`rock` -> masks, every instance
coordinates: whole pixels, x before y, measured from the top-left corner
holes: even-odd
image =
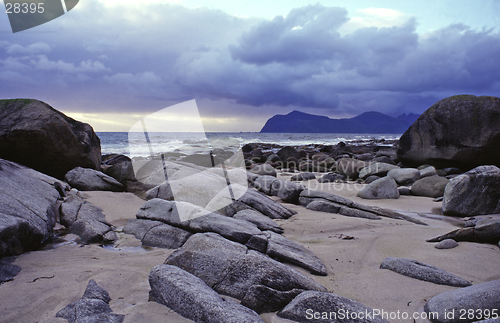
[[[291,181],[305,181],[309,180],[316,179],[316,177],[314,173],[308,172],[302,172],[301,174],[295,175],[290,178]]]
[[[467,227],[460,229],[455,230],[448,233],[444,235],[440,236],[427,240],[427,242],[440,242],[447,239],[452,239],[456,241],[465,241],[497,244],[500,240],[500,220],[496,219],[489,218],[485,218],[478,221],[477,222],[474,227]]]
[[[500,302],[500,280],[496,280],[478,284],[464,288],[448,291],[440,294],[432,298],[425,304],[424,309],[426,313],[437,312],[438,314],[432,321],[435,323],[465,323],[479,320],[483,318],[479,313],[484,314],[487,310],[491,315],[493,310],[498,311]],[[445,312],[454,314],[453,318],[449,318],[445,316]],[[468,310],[475,314],[470,317],[467,315],[460,315],[465,313],[469,313]]]
[[[272,154],[268,156],[266,160],[266,163],[280,163],[282,161],[280,157],[276,154]]]
[[[277,295],[284,296],[282,292],[291,291],[296,289],[325,291],[325,288],[292,268],[256,251],[248,250],[245,246],[228,240],[215,233],[199,233],[190,237],[183,247],[173,252],[166,260],[165,264],[175,265],[200,278],[210,287],[219,293],[233,297],[239,300],[243,300],[252,287],[261,285],[269,288],[266,292],[266,298],[274,290]],[[252,298],[260,298],[253,293]]]
[[[71,186],[83,191],[111,191],[118,192],[124,190],[124,186],[119,182],[115,179],[99,171],[91,169],[78,167],[71,170],[65,175],[65,179]]]
[[[381,263],[380,268],[383,269],[388,269],[403,275],[413,278],[437,284],[459,287],[471,286],[470,282],[449,273],[443,270],[433,266],[413,260],[401,258],[388,257]]]
[[[263,165],[258,165],[250,169],[250,172],[260,175],[267,175],[276,177],[277,175],[275,168],[268,164],[261,164]]]
[[[55,210],[59,195],[53,184],[58,180],[18,164],[0,159],[0,257],[20,254],[24,252],[36,249],[51,236],[55,221]]]
[[[284,229],[273,221],[273,220],[265,216],[259,212],[253,209],[245,209],[247,210],[242,210],[236,213],[233,218],[250,222],[256,225],[259,230],[264,231],[272,231],[278,233],[283,233]]]
[[[400,167],[395,165],[384,163],[376,162],[360,170],[359,175],[360,178],[364,179],[370,176],[374,175],[381,176],[381,177],[386,176],[389,171],[395,169],[399,169]]]
[[[264,322],[257,313],[246,307],[241,305],[234,301],[224,299],[199,278],[175,266],[162,264],[154,267],[150,273],[149,278],[149,282],[151,289],[150,295],[152,299],[161,304],[165,305],[182,316],[196,322],[217,323],[223,322],[242,323],[258,323]]]
[[[382,178],[382,177],[375,175],[370,175],[372,176],[368,176],[364,181],[365,184],[369,184],[381,178]]]
[[[155,226],[146,232],[141,240],[142,245],[146,246],[163,248],[168,249],[176,249],[182,246],[192,234],[192,233],[182,229],[165,224]]]
[[[277,313],[278,316],[296,322],[304,323],[343,322],[376,323],[388,323],[380,317],[371,315],[377,311],[353,300],[330,293],[315,291],[305,291],[296,297],[281,311]],[[354,313],[364,317],[350,318],[341,318],[342,313],[346,315]],[[365,314],[370,314],[370,317],[365,317]],[[330,317],[332,314],[337,316]]]
[[[443,200],[443,196],[439,196],[441,197],[434,198],[433,201],[434,202],[442,202]]]
[[[128,157],[124,155],[117,155],[113,155],[103,156],[103,163],[101,166],[102,172],[107,175],[112,177],[118,181],[124,186],[124,190],[129,192],[138,193],[142,193],[154,187],[155,185],[148,186],[137,180],[135,176],[132,160]]]
[[[366,214],[370,213],[374,216],[381,216],[396,219],[406,220],[407,221],[422,225],[428,225],[416,219],[402,214],[394,211],[377,207],[360,204],[346,198],[342,197],[329,193],[321,191],[313,190],[304,190],[300,195],[299,200],[300,204],[306,206],[312,202],[316,199],[322,199],[345,206],[338,212],[343,212],[344,209],[349,212],[359,214],[358,210],[366,212]],[[342,214],[349,216],[354,216],[356,215]]]
[[[398,189],[400,196],[402,195],[407,196],[411,195],[411,189],[408,187],[398,187]]]
[[[290,158],[296,158],[296,159],[300,158],[300,153],[294,148],[290,146],[286,146],[282,148],[276,153],[280,158],[281,160],[285,161]]]
[[[268,195],[271,195],[271,187],[274,181],[277,181],[277,178],[273,176],[265,175],[264,176],[260,176],[256,178],[253,182],[253,186],[258,190]]]
[[[277,180],[272,183],[271,194],[279,197],[282,201],[290,203],[298,204],[299,195],[306,187],[301,184],[289,181],[281,180]]]
[[[344,181],[346,178],[346,177],[347,176],[336,173],[329,173],[324,175],[320,178],[318,180],[319,183],[331,183],[340,181]]]
[[[444,170],[447,174],[448,175],[462,174],[461,173],[461,172],[459,168],[453,167],[447,167],[449,168],[444,168]]]
[[[16,162],[37,170],[45,174],[61,179],[70,170],[79,166],[98,170],[101,162],[101,154],[100,141],[90,125],[72,119],[41,101],[24,99],[16,99],[12,100],[0,100],[0,158]]]
[[[364,187],[359,191],[358,190],[357,196],[366,199],[399,199],[399,193],[397,185],[393,178],[389,177],[384,177],[373,182],[369,184]]]
[[[420,116],[410,128],[401,136],[397,152],[400,160],[409,165],[416,165],[426,163],[441,167],[457,167],[469,169],[481,165],[496,165],[500,167],[500,152],[497,148],[500,141],[500,99],[496,97],[482,96],[478,97],[470,95],[459,95],[444,99],[436,103]]]
[[[262,233],[262,234],[252,236],[245,245],[248,248],[252,250],[256,250],[264,254],[266,254],[268,245],[268,241],[269,237],[266,233]]]
[[[218,201],[219,196],[214,199],[211,204],[207,205],[207,209],[218,210],[218,212],[227,216],[232,216],[242,209],[253,209],[267,216],[272,219],[286,219],[297,213],[295,211],[288,209],[277,202],[271,199],[263,194],[251,189],[248,189],[238,185],[231,185],[234,191],[244,190],[245,192],[237,201],[233,202],[228,199],[228,194],[223,194]],[[216,205],[227,205],[226,207],[220,208]]]
[[[438,175],[437,172],[436,168],[433,167],[433,166],[429,166],[419,170],[420,176],[421,178],[425,178],[426,177]]]
[[[186,235],[183,231],[186,230],[193,232],[216,232],[227,238],[238,242],[245,243],[249,240],[252,235],[262,234],[255,224],[245,221],[210,212],[194,205],[184,202],[180,202],[168,201],[160,199],[154,199],[145,203],[139,210],[136,216],[139,219],[158,221],[183,229],[182,231],[175,231],[181,235],[176,238],[179,242],[185,240]]]
[[[5,282],[12,281],[17,274],[21,271],[21,267],[16,265],[11,264],[16,259],[13,257],[6,257],[2,259],[0,259],[0,284],[4,283]]]
[[[396,165],[396,164],[390,157],[386,156],[381,156],[374,158],[370,161],[375,162],[385,163],[387,164]]]
[[[107,291],[98,286],[94,280],[90,280],[82,298],[68,305],[57,313],[56,316],[67,320],[71,323],[90,322],[98,322],[119,323],[123,322],[125,316],[112,313],[109,303],[111,299]]]
[[[413,184],[416,181],[421,178],[421,171],[418,170],[414,168],[403,168],[401,169],[396,169],[390,170],[387,174],[387,176],[393,178],[396,182],[399,185],[404,186]]]
[[[134,235],[137,239],[142,240],[148,231],[157,226],[163,225],[165,223],[158,221],[149,220],[141,219],[129,219],[126,224],[123,228],[122,231],[125,233]]]
[[[61,204],[60,208],[61,224],[69,228],[71,233],[77,234],[84,243],[101,243],[105,244],[110,243],[118,239],[111,225],[106,221],[101,209],[89,202],[84,200],[77,196],[70,196]]]
[[[450,249],[454,248],[458,246],[458,244],[455,240],[451,239],[446,239],[444,240],[443,240],[437,244],[435,246],[436,249]]]
[[[310,210],[331,213],[337,213],[346,216],[364,218],[377,220],[382,219],[373,213],[368,212],[361,210],[347,207],[343,205],[326,200],[322,199],[315,199],[305,207]]]
[[[412,195],[430,197],[434,198],[438,197],[443,196],[446,187],[449,182],[449,180],[443,177],[437,176],[431,176],[429,177],[425,177],[418,180],[411,186],[411,191]]]
[[[275,312],[285,307],[291,300],[305,290],[298,289],[293,289],[289,291],[278,291],[262,285],[253,285],[249,290],[241,302],[241,305],[254,309],[258,313],[264,313]]]
[[[317,275],[326,276],[327,272],[326,268],[320,259],[316,257],[313,253],[304,247],[274,232],[266,232],[269,238],[268,241],[267,254],[271,257],[279,260],[283,262],[286,262],[297,265],[308,270],[313,274]]]
[[[476,168],[456,177],[450,181],[445,190],[442,208],[443,213],[447,215],[460,216],[469,216],[500,213],[500,168],[493,166],[480,166]]]
[[[369,165],[369,163],[359,160],[352,158],[340,158],[335,164],[335,169],[339,174],[344,175],[349,179],[353,180],[354,179],[358,178],[359,174],[361,170]]]

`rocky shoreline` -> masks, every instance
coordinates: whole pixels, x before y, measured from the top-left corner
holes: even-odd
[[[499,279],[497,269],[500,264],[500,169],[493,165],[457,162],[461,168],[452,167],[456,152],[417,165],[405,162],[407,143],[380,141],[332,145],[314,145],[295,147],[256,143],[247,144],[237,152],[227,149],[188,155],[181,153],[135,160],[122,155],[99,156],[100,166],[91,168],[77,164],[62,175],[57,172],[52,177],[22,165],[15,157],[0,159],[0,268],[2,304],[9,323],[36,319],[45,322],[156,322],[260,322],[338,322],[322,315],[348,309],[353,313],[406,310],[428,316],[415,322],[475,322],[488,317],[476,316],[462,320],[448,320],[444,314],[452,308],[492,313],[500,310]],[[58,112],[38,101],[2,102],[11,115],[17,111],[43,111],[46,120],[63,120]],[[477,104],[478,98],[453,98],[438,104],[416,121],[417,129],[443,106]],[[23,304],[33,297],[30,286],[36,286],[37,296],[49,299],[18,314],[16,302]],[[351,318],[342,322],[396,322],[393,316],[363,318]],[[81,139],[84,145],[78,154],[95,154],[98,142]],[[90,127],[72,126],[76,136],[94,138]],[[40,249],[57,236],[65,243],[53,249]],[[11,131],[3,131],[0,144],[8,147]],[[437,212],[440,217],[453,219],[453,224],[433,219]],[[26,132],[41,126],[29,123]],[[496,100],[480,99],[490,104]]]

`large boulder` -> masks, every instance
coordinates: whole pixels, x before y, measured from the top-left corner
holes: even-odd
[[[397,152],[400,160],[409,165],[431,164],[441,167],[462,167],[468,169],[481,165],[496,165],[500,167],[500,152],[498,148],[500,144],[500,98],[488,96],[459,95],[450,97],[437,102],[419,117],[400,139]]]
[[[465,323],[477,321],[485,318],[486,313],[490,313],[490,317],[497,316],[500,309],[500,279],[488,282],[445,292],[434,297],[429,300],[423,308],[428,314],[433,313],[437,313],[437,315],[432,315],[431,322],[438,323]]]
[[[276,224],[273,220],[265,216],[261,213],[253,209],[246,209],[237,212],[233,217],[233,218],[250,222],[256,225],[260,230],[265,231],[272,231],[278,233],[283,233],[284,229],[280,225]]]
[[[53,185],[57,180],[28,168],[12,162],[0,159],[0,257],[19,254],[37,248],[51,236],[55,221],[55,208],[60,195]]]
[[[470,216],[479,215],[500,213],[500,169],[495,166],[480,166],[452,179],[445,188],[442,209],[443,213],[447,215],[460,216]]]
[[[17,99],[13,100],[0,100],[0,158],[17,162],[59,179],[63,179],[64,175],[70,170],[78,166],[88,168],[99,169],[101,161],[101,152],[100,141],[90,125],[72,119],[41,101],[24,99]]]
[[[249,292],[253,301],[261,298],[256,293],[255,286],[264,286],[266,295],[262,300],[269,299],[269,293],[279,295],[280,303],[285,303],[282,298],[287,296],[283,292],[295,290],[311,290],[326,291],[326,289],[301,273],[259,252],[251,250],[241,244],[230,241],[215,233],[199,233],[190,237],[183,247],[173,252],[166,260],[164,264],[174,265],[181,268],[203,280],[206,284],[217,292],[243,301]],[[249,302],[256,311],[265,303],[259,302]],[[294,293],[288,293],[288,302],[292,300]]]
[[[196,322],[217,323],[223,322],[232,323],[264,323],[261,317],[255,312],[250,309],[231,300],[224,299],[201,279],[184,270],[175,266],[162,264],[154,267],[150,273],[149,278],[149,282],[151,289],[150,295],[153,300],[168,307],[184,317]]]
[[[357,196],[366,199],[397,199],[400,197],[397,185],[394,179],[387,176],[376,180],[365,186],[359,191],[358,190]]]

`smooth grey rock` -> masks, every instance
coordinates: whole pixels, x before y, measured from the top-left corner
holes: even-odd
[[[166,260],[165,264],[175,265],[189,272],[203,280],[207,285],[219,293],[243,300],[252,286],[262,285],[281,292],[295,289],[314,290],[326,290],[322,286],[292,268],[256,251],[250,250],[238,243],[230,241],[215,233],[199,233],[190,237],[186,243],[179,249],[173,252]]]
[[[429,177],[425,177],[418,180],[411,186],[411,191],[412,195],[418,196],[422,196],[436,198],[444,195],[445,188],[449,182],[449,180],[443,177],[437,176],[431,176]]]
[[[5,257],[7,258],[0,259],[0,284],[13,280],[16,275],[21,271],[21,267],[16,265],[11,264],[15,259],[15,257]]]
[[[164,224],[163,222],[159,221],[148,220],[142,219],[129,219],[126,224],[123,228],[122,231],[125,233],[134,235],[137,239],[142,240],[146,233],[153,228],[160,225]]]
[[[300,245],[274,232],[266,232],[269,238],[268,240],[267,253],[270,257],[299,266],[308,270],[313,274],[317,275],[326,276],[328,273],[325,266],[321,260],[314,255],[311,251]]]
[[[285,307],[291,300],[305,290],[295,289],[288,291],[280,291],[261,285],[253,285],[249,290],[241,302],[241,306],[242,305],[254,310],[258,313],[264,313],[275,312]]]
[[[144,246],[156,247],[170,249],[175,249],[181,247],[187,240],[192,234],[192,233],[182,229],[165,224],[155,226],[146,232],[141,241]]]
[[[281,180],[277,180],[272,183],[271,194],[279,197],[282,201],[290,203],[298,204],[299,195],[306,187],[301,184],[289,181]]]
[[[467,172],[452,179],[446,187],[442,207],[443,213],[447,215],[460,216],[471,216],[487,214],[493,214],[500,213],[500,169],[495,166],[479,166]]]
[[[435,246],[436,249],[450,249],[454,248],[458,246],[458,244],[455,240],[451,239],[446,239],[444,240],[443,240],[437,244]]]
[[[273,221],[273,220],[265,216],[261,213],[253,209],[242,210],[237,212],[233,217],[233,218],[250,222],[256,225],[259,230],[263,231],[267,230],[272,231],[278,233],[283,233],[284,229]]]
[[[276,169],[270,165],[268,164],[261,164],[263,165],[258,165],[250,169],[250,172],[260,175],[268,175],[276,177],[277,175]]]
[[[111,225],[106,221],[101,209],[89,202],[84,200],[77,196],[70,196],[60,205],[61,224],[62,224],[69,228],[71,233],[77,234],[84,243],[109,243],[118,239]]]
[[[67,172],[64,178],[71,186],[83,191],[110,191],[119,192],[124,190],[124,186],[119,182],[115,179],[99,171],[93,169],[87,168],[77,167]]]
[[[382,177],[375,175],[370,175],[372,176],[368,176],[364,181],[365,184],[369,184],[381,178],[382,178]]]
[[[390,170],[387,174],[388,177],[392,177],[396,182],[399,185],[404,186],[413,184],[416,181],[421,178],[421,172],[423,172],[417,169],[413,168],[403,168],[399,169],[396,169]]]
[[[482,318],[475,316],[471,319],[466,315],[460,320],[460,312],[471,310],[475,313],[482,312],[489,309],[490,313],[496,308],[496,312],[500,311],[500,280],[495,280],[484,283],[474,285],[464,288],[448,291],[440,294],[432,298],[425,304],[424,309],[427,313],[434,312],[438,312],[438,318],[431,320],[435,323],[466,323],[475,321]],[[454,313],[454,317],[449,319],[445,316],[445,312]]]
[[[253,190],[249,190],[242,196],[237,200],[241,202],[256,210],[272,219],[286,219],[296,214],[296,212],[287,208],[265,196]]]
[[[307,204],[306,208],[311,210],[330,213],[337,213],[345,216],[354,217],[364,218],[377,220],[382,219],[373,213],[353,208],[350,208],[340,204],[322,199],[318,198],[313,200],[311,203]]]
[[[320,183],[332,183],[340,181],[343,181],[347,178],[345,177],[347,176],[336,173],[331,173],[323,175],[320,179],[319,177],[318,181]]]
[[[78,166],[95,169],[99,169],[101,162],[101,152],[100,141],[90,125],[70,118],[43,102],[37,100],[19,99],[12,100],[0,100],[0,158],[13,161],[62,180],[68,171]]]
[[[438,175],[436,168],[432,166],[429,166],[419,170],[420,178],[426,178],[424,177],[434,176]]]
[[[398,189],[400,196],[402,195],[407,196],[411,195],[411,188],[407,187],[398,187]]]
[[[370,164],[367,162],[352,158],[341,158],[335,162],[335,166],[334,164],[335,171],[342,175],[344,175],[349,179],[353,180],[359,177],[359,172]]]
[[[376,162],[360,170],[359,175],[360,178],[364,179],[368,177],[374,175],[381,176],[386,176],[389,171],[395,169],[399,169],[400,167],[392,164]]]
[[[161,304],[165,305],[182,316],[195,322],[216,323],[224,322],[233,323],[262,323],[264,322],[260,316],[252,310],[234,301],[224,299],[201,279],[175,266],[163,264],[154,267],[150,273],[149,278],[149,282],[151,289],[151,298]]]
[[[274,176],[264,175],[256,178],[253,182],[253,186],[258,190],[268,195],[271,195],[271,187],[274,181],[277,181],[277,178]]]
[[[316,179],[316,177],[314,173],[310,172],[302,172],[302,173],[295,175],[290,178],[291,181],[307,181],[309,180]]]
[[[453,167],[450,167],[442,169],[445,171],[447,175],[452,175],[461,174],[461,172],[459,168]]]
[[[281,148],[277,153],[277,155],[284,161],[292,157],[296,158],[300,158],[300,152],[298,152],[294,147],[288,146]]]
[[[82,298],[68,305],[57,313],[56,316],[67,320],[71,323],[89,323],[94,322],[117,323],[123,322],[125,316],[112,313],[109,303],[111,299],[107,291],[98,286],[94,280],[90,280]]]
[[[245,245],[248,249],[256,250],[264,254],[266,254],[268,245],[268,241],[269,237],[264,233],[258,235],[254,235],[249,239]]]
[[[443,235],[427,240],[429,242],[439,242],[448,239],[452,239],[456,241],[465,241],[497,244],[500,240],[500,220],[489,218],[487,217],[477,221],[473,227],[467,227],[455,230]]]
[[[414,166],[429,163],[439,167],[457,167],[467,169],[481,165],[495,165],[500,166],[500,152],[497,148],[500,141],[500,98],[488,96],[456,95],[442,100],[436,103],[421,115],[407,131],[400,138],[397,152],[398,158],[406,164]]]
[[[399,199],[399,193],[397,185],[394,179],[386,176],[371,183],[362,188],[357,194],[357,196],[366,199]]]
[[[342,312],[346,314],[347,312],[352,313],[373,313],[374,310],[364,305],[353,300],[330,293],[315,291],[304,291],[296,297],[281,311],[277,313],[279,317],[302,323],[346,322],[367,323],[388,323],[380,317],[361,318],[355,319],[340,318],[340,316],[329,318],[330,313],[335,313],[338,315]],[[314,318],[314,313],[318,313],[319,319]],[[326,319],[323,315],[327,315]]]
[[[250,222],[233,218],[210,212],[199,207],[186,202],[177,202],[158,199],[152,199],[144,204],[139,210],[136,216],[139,219],[144,219],[158,221],[186,230],[194,232],[216,232],[229,239],[243,243],[246,243],[251,236],[256,234],[260,234],[261,232],[256,225]],[[182,216],[187,220],[180,221]],[[184,233],[179,241],[185,236]]]
[[[57,180],[33,170],[15,163],[0,159],[0,257],[20,254],[27,251],[37,249],[46,240],[50,237],[56,221],[55,216],[55,210],[59,195],[53,184]]]
[[[346,207],[345,210],[355,213],[360,213],[356,210],[363,211],[367,213],[371,213],[377,216],[381,216],[396,219],[406,220],[407,221],[422,225],[428,225],[423,222],[409,216],[404,215],[394,211],[377,207],[357,203],[349,199],[325,192],[316,190],[305,190],[300,194],[299,201],[302,205],[306,206],[315,199],[318,198],[343,205]],[[344,215],[351,216],[348,214],[342,214]],[[367,217],[365,216],[359,216],[362,217]],[[342,210],[338,212],[343,212]]]
[[[383,269],[388,269],[403,275],[413,278],[438,284],[459,287],[471,286],[470,282],[449,273],[436,267],[410,259],[388,257],[381,263],[380,268]]]

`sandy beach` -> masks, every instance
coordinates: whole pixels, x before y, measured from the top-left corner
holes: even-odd
[[[288,220],[275,220],[285,229],[284,236],[300,243],[316,254],[323,262],[329,271],[326,277],[315,276],[298,266],[294,268],[309,276],[335,294],[358,301],[371,308],[389,312],[423,312],[424,303],[435,295],[455,288],[413,279],[387,270],[379,269],[380,263],[387,257],[400,257],[412,259],[433,265],[476,284],[500,278],[500,249],[494,245],[463,242],[456,248],[448,250],[439,250],[425,240],[448,232],[456,228],[455,220],[437,214],[441,204],[425,197],[403,196],[397,200],[364,200],[354,196],[363,185],[351,183],[320,184],[315,180],[305,182],[306,186],[340,195],[361,203],[393,209],[417,217],[429,225],[424,226],[393,219],[370,220],[308,210],[300,205],[285,204],[288,208],[299,212]],[[140,242],[131,235],[120,233],[114,248],[80,244],[77,236],[68,234],[42,250],[22,254],[13,263],[23,268],[14,280],[0,285],[1,304],[0,315],[5,322],[66,322],[55,318],[55,314],[69,303],[81,298],[89,280],[93,279],[109,293],[112,299],[110,305],[114,313],[126,315],[124,322],[191,322],[164,306],[154,302],[148,302],[148,275],[153,266],[163,263],[172,250],[140,247]],[[102,208],[107,220],[119,229],[128,219],[134,218],[138,209],[145,202],[131,193],[95,192],[86,192],[89,201]],[[261,315],[266,322],[288,322],[271,313]],[[392,322],[404,322],[404,320],[388,320]],[[287,174],[278,176],[286,180]]]

